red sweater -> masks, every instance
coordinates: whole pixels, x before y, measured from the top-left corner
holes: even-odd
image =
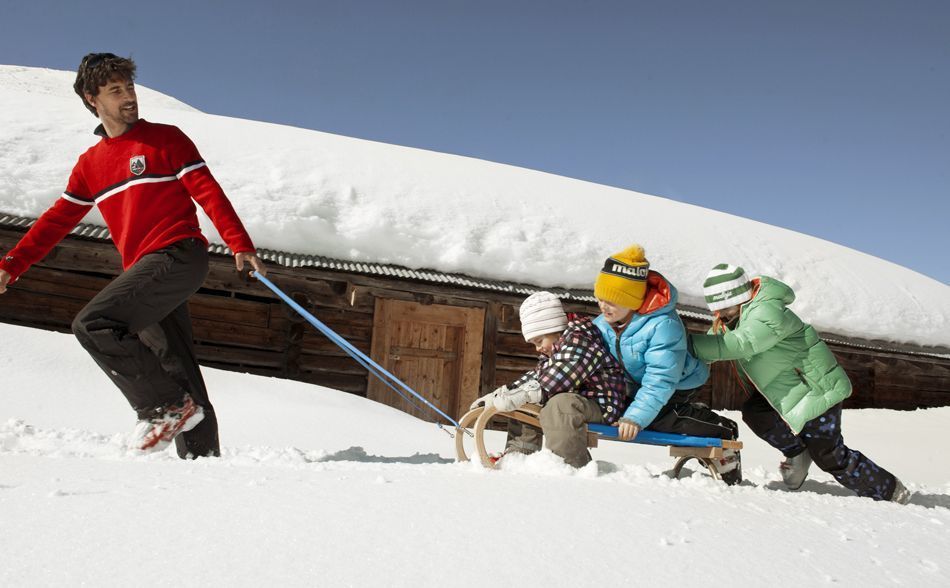
[[[190,139],[178,127],[139,120],[129,131],[115,138],[104,137],[81,156],[72,171],[66,191],[36,222],[15,247],[0,260],[0,268],[10,273],[14,281],[33,264],[39,261],[74,228],[93,206],[98,206],[123,261],[126,270],[143,256],[186,238],[197,238],[207,243],[200,230],[193,199],[201,205],[232,252],[255,252],[255,247],[229,201]]]

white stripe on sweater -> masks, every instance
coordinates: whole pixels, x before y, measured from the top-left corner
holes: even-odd
[[[177,174],[177,178],[180,179],[185,175],[190,172],[200,168],[206,166],[206,162],[200,162],[184,168]]]
[[[149,178],[143,178],[131,181],[125,184],[107,192],[97,198],[97,203],[110,197],[120,193],[134,186],[151,183],[158,183],[178,180],[176,176],[161,176],[163,177]]]
[[[96,202],[92,202],[78,199],[71,196],[68,194],[64,193],[60,196],[64,199],[68,201],[79,205],[88,206],[93,206]]]

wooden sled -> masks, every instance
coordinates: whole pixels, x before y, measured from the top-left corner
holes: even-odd
[[[668,446],[672,457],[677,458],[671,471],[672,478],[679,478],[684,465],[691,459],[695,459],[706,468],[714,479],[721,479],[715,466],[715,460],[722,458],[724,449],[742,449],[742,442],[708,437],[697,437],[657,432],[646,430],[639,433],[633,443]],[[500,418],[514,420],[540,428],[539,416],[540,406],[533,404],[527,404],[512,412],[499,412],[492,406],[475,408],[466,413],[459,421],[460,429],[471,429],[476,451],[482,464],[488,468],[495,468],[495,462],[486,448],[484,436],[486,427],[493,418]],[[604,425],[588,425],[588,447],[596,447],[599,439],[618,441],[617,428]],[[460,430],[455,436],[457,459],[461,461],[470,461],[465,448],[465,432]]]

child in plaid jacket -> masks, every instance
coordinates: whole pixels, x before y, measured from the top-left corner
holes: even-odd
[[[542,433],[550,450],[575,467],[581,467],[591,460],[587,447],[586,424],[593,423],[615,424],[626,408],[626,392],[622,368],[605,347],[598,330],[588,318],[565,314],[559,299],[549,292],[538,292],[526,299],[520,309],[523,334],[527,342],[532,343],[540,354],[537,367],[514,381],[477,400],[473,407],[491,402],[499,411],[512,411],[528,402],[542,404],[540,415],[542,430],[510,420],[506,452],[530,453],[540,449]]]
[[[619,365],[604,346],[598,330],[593,324],[591,318],[570,314],[566,328],[560,333],[551,347],[550,354],[541,354],[536,368],[527,372],[505,388],[515,390],[532,381],[537,381],[541,394],[539,404],[545,405],[555,395],[563,393],[576,393],[599,404],[603,417],[603,423],[614,426],[626,407],[626,395],[623,374]]]

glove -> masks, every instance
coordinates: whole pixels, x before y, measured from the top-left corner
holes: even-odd
[[[542,396],[541,388],[538,381],[532,379],[513,389],[509,390],[507,388],[493,392],[492,404],[499,412],[510,412],[515,410],[527,403],[540,403]]]
[[[476,399],[470,406],[470,410],[473,410],[477,408],[486,406],[493,403],[493,400],[497,395],[508,392],[508,386],[504,385],[491,392]]]

